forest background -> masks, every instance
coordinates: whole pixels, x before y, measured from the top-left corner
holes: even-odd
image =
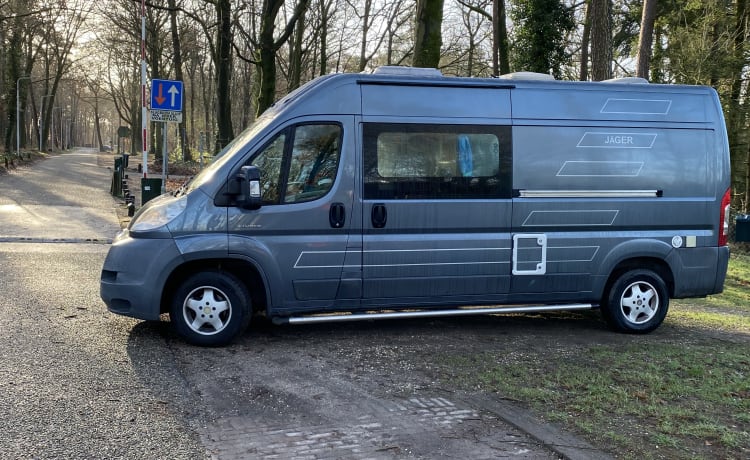
[[[170,158],[193,162],[200,153],[217,151],[280,97],[318,76],[334,72],[370,71],[381,65],[437,67],[446,75],[488,77],[515,71],[542,72],[564,80],[600,80],[637,75],[656,83],[712,85],[718,92],[725,112],[731,152],[734,208],[747,213],[750,182],[750,154],[748,80],[750,61],[748,0],[179,0],[149,0],[145,2],[145,54],[148,79],[184,80],[184,124],[166,124],[174,133]],[[0,126],[6,154],[31,149],[47,150],[87,145],[101,148],[118,143],[133,155],[141,149],[141,0],[0,0]],[[163,123],[152,123],[148,130],[153,158],[160,162]],[[126,127],[130,137],[118,139],[117,131]]]

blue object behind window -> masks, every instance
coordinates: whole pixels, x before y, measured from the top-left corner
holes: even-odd
[[[471,177],[473,174],[473,157],[471,145],[468,135],[459,135],[457,138],[457,160],[459,169],[463,177]]]

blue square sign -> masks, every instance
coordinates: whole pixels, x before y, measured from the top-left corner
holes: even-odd
[[[153,79],[151,86],[151,110],[182,111],[183,103],[183,81]]]

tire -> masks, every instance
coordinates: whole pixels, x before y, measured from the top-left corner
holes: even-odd
[[[252,311],[250,297],[246,287],[234,276],[225,272],[213,270],[197,273],[187,278],[175,291],[170,308],[170,319],[175,332],[187,342],[194,345],[214,347],[226,345],[245,331],[250,321]]]
[[[666,284],[660,276],[652,270],[644,269],[634,269],[621,274],[611,285],[602,308],[602,316],[609,326],[616,331],[631,333],[648,333],[658,328],[666,316],[669,304],[669,296]]]

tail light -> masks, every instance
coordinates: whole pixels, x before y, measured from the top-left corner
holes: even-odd
[[[725,193],[722,199],[719,220],[719,231],[718,246],[725,246],[727,245],[729,230],[730,211],[731,193],[731,189],[728,189]]]

